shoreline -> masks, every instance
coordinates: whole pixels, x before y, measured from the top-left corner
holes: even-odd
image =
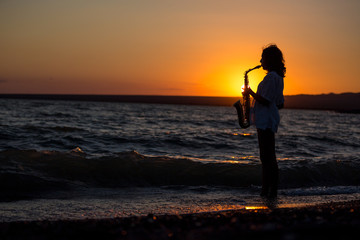
[[[156,215],[150,214],[146,216],[104,219],[67,220],[47,221],[34,221],[0,222],[0,239],[77,239],[81,238],[110,239],[241,239],[273,238],[280,239],[323,239],[328,238],[353,239],[360,226],[360,200],[352,200],[354,201],[329,203],[305,207],[262,209],[245,209],[177,215]]]

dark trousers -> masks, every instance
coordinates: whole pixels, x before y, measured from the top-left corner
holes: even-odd
[[[260,158],[262,165],[262,189],[261,196],[268,197],[277,197],[278,181],[278,165],[276,160],[275,147],[275,133],[268,129],[264,130],[260,129],[257,129],[258,135],[258,140],[260,152]]]

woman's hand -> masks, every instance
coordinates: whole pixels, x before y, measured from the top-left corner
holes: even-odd
[[[243,86],[242,89],[242,94],[245,95],[250,95],[248,94],[252,95],[254,93],[251,89],[249,85],[248,87]]]

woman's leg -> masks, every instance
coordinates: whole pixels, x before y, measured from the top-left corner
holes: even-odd
[[[260,159],[262,163],[262,190],[261,195],[268,197],[277,197],[278,173],[278,167],[276,159],[275,148],[275,134],[269,129],[264,130],[258,129],[258,138],[260,153]]]

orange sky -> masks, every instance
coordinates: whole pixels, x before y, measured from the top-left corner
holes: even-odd
[[[360,81],[357,71],[357,62],[360,58],[360,1],[356,0],[288,0],[284,1],[200,0],[136,0],[126,1],[104,0],[65,0],[59,1],[37,0],[30,1],[20,0],[16,1],[0,1],[0,93],[103,94],[190,95],[213,96],[240,96],[244,71],[259,64],[262,48],[269,43],[276,43],[284,53],[287,70],[284,93],[288,95],[352,92],[360,92]],[[251,85],[254,90],[265,74],[263,70],[255,70],[249,76]]]

